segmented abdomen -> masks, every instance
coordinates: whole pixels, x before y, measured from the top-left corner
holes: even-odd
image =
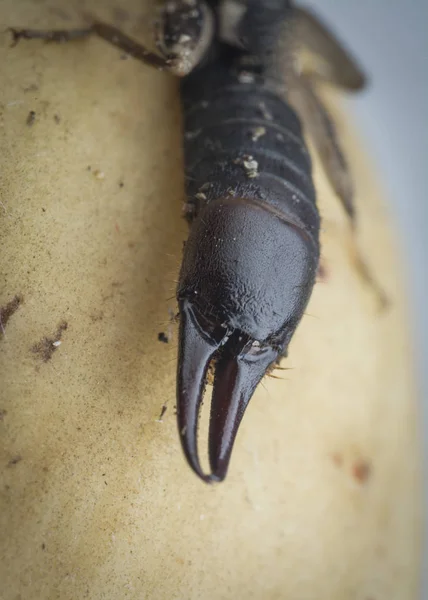
[[[233,195],[268,205],[284,218],[303,230],[318,250],[319,219],[313,182],[311,160],[303,138],[300,122],[292,108],[278,95],[267,88],[259,75],[245,72],[238,73],[216,62],[199,70],[186,78],[182,83],[182,99],[184,110],[184,138],[187,202],[187,216],[191,222],[205,203],[220,197]]]

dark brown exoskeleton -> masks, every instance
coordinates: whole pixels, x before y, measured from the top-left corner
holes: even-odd
[[[184,116],[184,141],[187,200],[184,211],[191,230],[185,246],[177,293],[180,318],[177,386],[177,420],[182,446],[189,465],[204,482],[221,481],[226,475],[236,434],[246,408],[261,379],[287,352],[288,346],[312,293],[318,266],[320,221],[312,175],[311,159],[304,141],[301,123],[293,106],[297,106],[315,142],[328,175],[353,224],[355,219],[351,182],[331,120],[316,95],[311,81],[317,76],[352,90],[362,88],[365,79],[357,65],[327,30],[312,14],[297,8],[288,0],[226,0],[222,1],[172,0],[164,4],[158,31],[158,46],[163,56],[153,54],[109,25],[96,22],[89,28],[74,32],[36,32],[28,30],[13,30],[14,39],[37,37],[59,40],[95,33],[150,65],[182,75],[181,93]],[[214,377],[209,432],[209,457],[211,473],[204,473],[200,464],[197,441],[198,418],[209,367],[214,369]],[[296,60],[295,44],[300,38],[316,59],[309,72]]]

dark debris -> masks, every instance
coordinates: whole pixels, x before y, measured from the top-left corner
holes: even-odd
[[[9,320],[17,310],[23,301],[23,296],[17,293],[12,300],[2,307],[0,307],[0,337],[5,334],[5,329],[7,324]]]
[[[163,343],[167,344],[169,343],[169,339],[168,335],[164,332],[159,332],[158,335],[158,341],[162,342]]]
[[[57,344],[61,339],[63,332],[67,329],[68,325],[67,321],[63,321],[59,324],[55,333],[50,337],[45,337],[41,340],[32,346],[31,351],[36,354],[41,358],[43,362],[48,362],[52,357],[53,353],[57,350],[58,344]]]
[[[27,126],[31,126],[34,124],[36,117],[36,112],[33,110],[31,110],[28,115],[26,121]]]
[[[10,459],[7,466],[10,467],[12,467],[22,461],[22,456],[18,455],[16,455]]]

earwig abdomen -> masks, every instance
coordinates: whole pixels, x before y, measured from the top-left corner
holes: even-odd
[[[239,74],[216,63],[190,75],[182,82],[182,96],[184,109],[186,186],[187,197],[194,208],[190,222],[204,205],[214,199],[230,195],[241,195],[245,191],[247,198],[257,198],[262,202],[275,207],[299,226],[311,237],[314,247],[318,249],[319,214],[316,206],[310,155],[304,142],[300,122],[295,112],[281,97],[265,87],[261,76],[251,73]],[[250,81],[246,84],[241,82],[242,77],[248,77]]]
[[[221,480],[225,477],[235,436],[246,407],[256,387],[272,363],[285,353],[289,342],[303,314],[313,288],[319,255],[319,218],[311,172],[311,161],[303,139],[300,123],[295,113],[279,94],[266,87],[261,75],[254,73],[239,74],[226,62],[217,61],[186,78],[182,84],[185,125],[186,188],[188,197],[187,214],[191,227],[184,253],[177,295],[182,319],[180,324],[177,410],[183,448],[189,463],[198,475],[207,481]],[[197,450],[197,417],[204,389],[206,372],[212,360],[216,364],[211,410],[209,440],[211,475],[205,475],[200,467]]]

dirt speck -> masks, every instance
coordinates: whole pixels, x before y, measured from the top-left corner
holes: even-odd
[[[37,84],[35,83],[33,83],[28,86],[24,88],[23,89],[24,93],[33,92],[38,91],[39,88]]]
[[[104,312],[101,310],[95,310],[90,314],[90,318],[92,322],[93,323],[98,322],[103,320],[104,316]]]
[[[259,177],[258,167],[258,163],[252,155],[245,155],[242,157],[240,157],[234,160],[234,164],[241,165],[244,169],[247,177],[251,179]]]
[[[17,293],[12,300],[5,305],[0,308],[0,338],[5,335],[5,329],[7,324],[9,320],[17,310],[20,305],[23,301],[23,296]]]
[[[60,342],[63,332],[67,329],[68,325],[67,321],[62,321],[58,326],[56,332],[50,337],[44,337],[38,342],[32,346],[31,351],[39,357],[43,362],[47,362],[51,359],[54,352],[56,351],[60,344],[57,342]]]
[[[10,459],[7,466],[10,467],[12,467],[22,461],[22,456],[18,455],[16,455]]]
[[[58,124],[60,123],[61,119],[59,115],[55,113],[53,118],[55,123]]]
[[[167,344],[169,343],[169,339],[168,335],[164,332],[163,331],[158,333],[158,341],[159,341],[163,343]]]
[[[36,117],[36,112],[33,110],[31,110],[28,114],[26,121],[27,126],[31,126],[34,124]]]
[[[160,414],[157,420],[155,421],[159,422],[163,422],[163,417],[165,414],[167,410],[167,405],[165,404],[163,404]]]
[[[258,126],[251,131],[251,137],[252,141],[256,142],[257,141],[266,134],[266,128],[262,126]]]
[[[4,421],[4,417],[7,415],[7,411],[4,409],[0,409],[0,422]]]
[[[354,462],[352,466],[352,476],[359,484],[363,485],[367,483],[372,474],[372,468],[370,463],[367,460],[361,459]]]
[[[41,549],[44,550],[46,549],[46,547],[45,543],[42,543],[41,545]]]
[[[262,103],[259,103],[258,108],[260,113],[264,120],[271,121],[273,120],[273,116],[272,114],[266,106],[264,102],[260,102]]]
[[[253,73],[246,71],[241,71],[238,75],[238,79],[239,83],[246,84],[251,84],[255,82],[255,77]]]

